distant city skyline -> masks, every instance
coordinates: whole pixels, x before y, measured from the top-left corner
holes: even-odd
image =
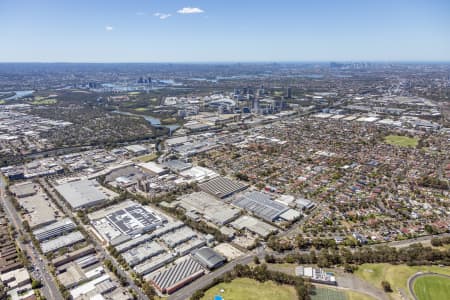
[[[423,1],[419,0],[383,0],[373,1],[351,0],[336,1],[326,0],[309,1],[297,0],[263,1],[249,0],[245,1],[181,0],[166,1],[160,0],[112,0],[78,1],[34,0],[0,0],[0,62],[182,62],[189,63],[212,62],[321,62],[325,61],[450,62],[450,0]]]

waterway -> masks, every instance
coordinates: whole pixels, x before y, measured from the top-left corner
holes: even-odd
[[[26,91],[14,91],[15,95],[4,99],[3,100],[7,101],[16,100],[33,94],[34,91],[33,90],[30,90]]]
[[[160,127],[168,128],[170,131],[169,135],[173,134],[171,133],[180,127],[180,125],[178,124],[173,124],[161,125],[161,120],[158,118],[152,116],[136,114],[128,112],[120,111],[117,110],[113,112],[116,113],[125,115],[138,116],[142,117],[147,121],[153,126]]]

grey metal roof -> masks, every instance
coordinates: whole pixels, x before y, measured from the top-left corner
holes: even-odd
[[[201,184],[199,184],[199,188],[204,191],[213,195],[219,198],[224,198],[247,188],[249,186],[237,181],[235,181],[225,177],[217,177]]]
[[[106,196],[96,187],[96,182],[91,180],[82,180],[78,181],[70,182],[57,186],[56,189],[64,198],[70,205],[71,207],[75,209],[88,206],[91,206],[103,201],[106,200]]]
[[[200,271],[205,271],[200,264],[191,258],[189,258],[169,268],[156,274],[151,278],[153,282],[163,290],[168,288],[174,285],[196,273]]]
[[[41,248],[43,253],[47,253],[68,246],[72,245],[85,239],[82,233],[78,231],[74,231],[66,235],[61,236],[55,239],[49,240],[42,243],[41,244]]]
[[[55,237],[71,231],[76,228],[75,224],[72,220],[68,218],[64,218],[59,221],[56,222],[36,230],[33,233],[38,241],[41,241]]]
[[[212,269],[216,267],[226,261],[226,259],[222,256],[215,252],[215,251],[208,247],[204,247],[200,249],[193,252],[194,258],[198,260],[201,264],[209,268],[210,269]]]
[[[255,191],[252,191],[238,197],[233,203],[235,205],[239,207],[243,208],[268,221],[273,221],[281,214],[290,208],[278,202],[274,201],[267,195],[263,193]]]

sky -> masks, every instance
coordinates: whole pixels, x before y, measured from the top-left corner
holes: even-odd
[[[0,62],[237,62],[338,61],[450,61],[450,0],[223,0],[0,0]]]

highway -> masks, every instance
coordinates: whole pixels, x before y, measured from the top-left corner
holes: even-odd
[[[128,273],[124,271],[115,258],[111,256],[105,248],[101,244],[93,234],[91,234],[89,230],[84,230],[89,234],[92,241],[97,252],[101,254],[102,257],[107,259],[111,261],[114,266],[118,271],[119,274],[126,279],[129,286],[131,288],[137,293],[138,299],[143,300],[148,300],[148,298],[143,292],[141,288],[137,286],[133,280]],[[42,178],[39,181],[42,186],[56,203],[60,207],[62,208],[64,213],[72,219],[77,220],[79,224],[83,224],[75,214],[72,213],[71,209],[67,206],[65,202],[60,200],[59,196],[54,192],[52,187]]]
[[[44,297],[47,299],[64,300],[50,272],[48,262],[45,256],[41,256],[32,243],[24,244],[19,238],[16,241],[19,247],[23,251],[30,257],[31,263],[34,269],[30,274],[36,279],[40,279],[43,285],[41,290]],[[16,229],[19,234],[25,232],[23,227],[21,218],[9,200],[5,190],[6,184],[3,177],[0,175],[0,195],[2,206],[10,221]]]

